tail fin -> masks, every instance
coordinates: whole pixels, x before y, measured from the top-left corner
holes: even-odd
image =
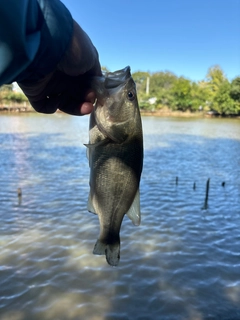
[[[120,258],[120,240],[118,237],[118,240],[113,243],[109,244],[107,244],[98,239],[95,245],[93,252],[93,254],[100,255],[106,254],[106,259],[109,265],[113,266],[117,266],[119,262]]]
[[[107,245],[105,253],[106,255],[106,259],[109,265],[113,266],[117,266],[119,262],[120,258],[120,240],[118,243],[110,244]]]
[[[98,255],[104,255],[105,253],[105,252],[107,245],[100,240],[98,239],[94,247],[93,254]]]

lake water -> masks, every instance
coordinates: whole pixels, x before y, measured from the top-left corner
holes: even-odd
[[[29,115],[0,115],[0,320],[57,320],[74,319],[108,320],[129,319],[146,320],[150,319],[189,320],[240,320],[240,120],[202,119],[183,119],[143,117],[144,140],[145,148],[144,168],[141,183],[141,200],[142,222],[139,227],[134,227],[128,218],[124,219],[121,230],[121,258],[119,266],[114,268],[108,265],[104,256],[94,256],[92,251],[99,232],[98,217],[88,212],[86,208],[89,171],[84,144],[88,141],[88,117],[73,117],[61,114],[46,116],[33,114]],[[203,211],[206,183],[210,177],[208,208]],[[22,199],[18,199],[17,188],[22,188]]]

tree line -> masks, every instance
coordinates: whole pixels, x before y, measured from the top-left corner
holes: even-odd
[[[220,66],[216,65],[209,69],[205,79],[198,82],[194,82],[182,76],[178,78],[174,73],[167,71],[163,71],[151,73],[139,71],[132,74],[137,87],[139,104],[142,110],[151,111],[159,110],[166,107],[173,111],[189,111],[194,112],[198,111],[211,112],[222,115],[240,115],[240,75],[230,82],[227,78]],[[26,97],[23,93],[13,91],[13,84],[0,86],[0,104],[22,103],[28,101]],[[108,71],[106,67],[102,67],[103,71]]]
[[[23,103],[28,101],[27,97],[21,92],[17,92],[13,90],[13,84],[8,84],[0,87],[0,105],[4,105],[5,104],[9,105],[13,103]]]
[[[198,82],[194,82],[182,76],[178,77],[173,73],[168,71],[151,73],[138,71],[132,74],[133,78],[136,83],[140,108],[147,111],[148,110],[154,111],[159,110],[165,107],[173,111],[177,110],[185,112],[186,110],[193,112],[200,111],[211,112],[222,115],[240,115],[240,76],[237,77],[230,82],[225,75],[220,66],[216,65],[208,69],[206,79]]]

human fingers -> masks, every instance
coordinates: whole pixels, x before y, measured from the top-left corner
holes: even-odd
[[[85,98],[85,102],[84,102],[79,106],[80,108],[80,113],[81,115],[85,115],[89,114],[93,111],[94,105],[93,107],[96,97],[95,93],[92,91],[91,91],[89,92],[88,93]]]
[[[28,98],[30,102],[33,107],[37,112],[46,113],[54,113],[58,109],[62,110],[67,113],[72,114],[81,114],[81,110],[80,106],[85,102],[91,102],[92,100],[87,97],[87,94],[89,90],[91,80],[87,77],[83,76],[73,77],[56,70],[55,72],[47,76],[46,78],[36,82],[28,81],[23,82],[19,84],[25,94]],[[82,106],[85,114],[87,112],[86,107]]]

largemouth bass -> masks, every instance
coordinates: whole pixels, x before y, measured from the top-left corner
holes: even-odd
[[[98,214],[100,225],[100,234],[93,251],[94,254],[105,255],[108,263],[113,266],[118,265],[120,257],[120,238],[119,234],[124,215],[127,214],[135,226],[140,224],[140,204],[139,187],[143,161],[143,145],[142,126],[135,84],[131,76],[130,67],[114,72],[106,73],[104,77],[95,81],[95,89],[97,96],[97,101],[90,117],[89,144],[86,144],[90,169],[90,190],[88,202],[88,211]]]

